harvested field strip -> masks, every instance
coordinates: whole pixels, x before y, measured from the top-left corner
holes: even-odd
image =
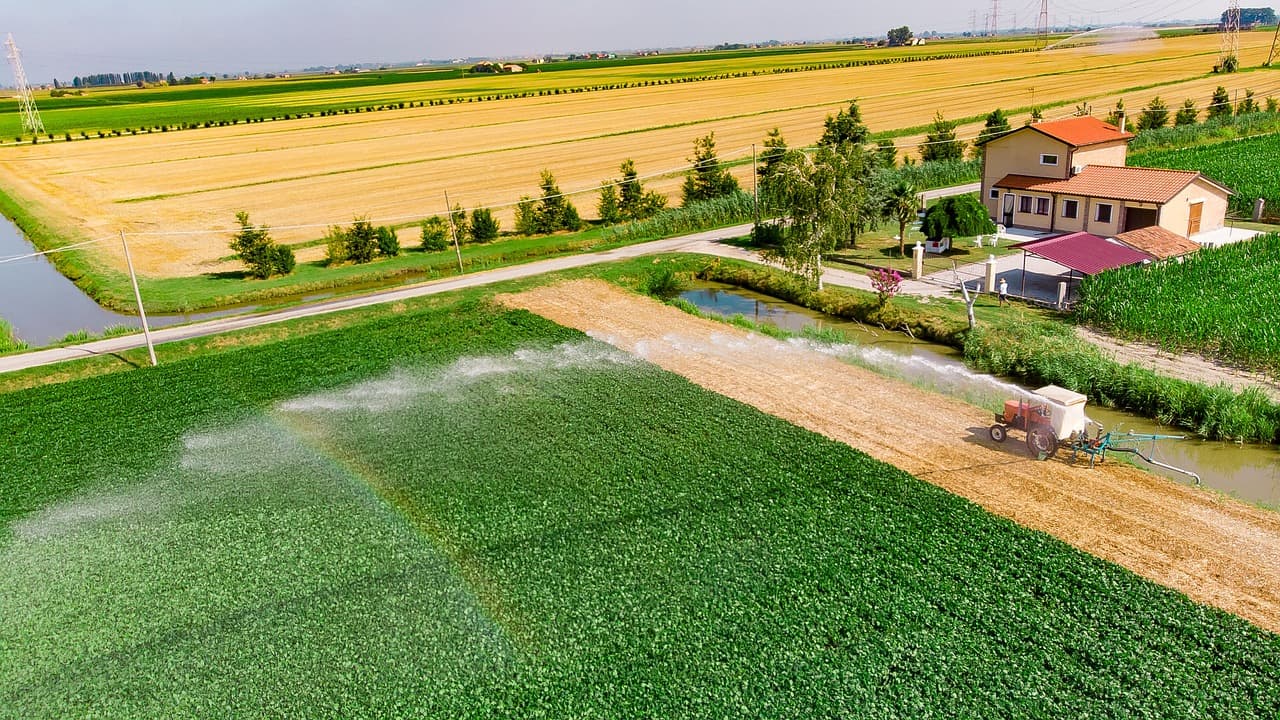
[[[434,311],[414,307],[353,327],[193,358],[155,368],[4,394],[0,434],[22,441],[0,445],[0,459],[11,472],[0,479],[0,597],[21,599],[1,615],[0,705],[22,717],[179,717],[218,714],[357,717],[658,716],[848,717],[1189,715],[1227,718],[1272,717],[1280,706],[1280,638],[1007,521],[886,465],[530,314],[443,301]]]
[[[663,173],[686,164],[693,138],[715,130],[722,159],[741,159],[771,126],[780,127],[793,147],[808,144],[820,134],[823,119],[853,96],[859,97],[867,124],[876,131],[921,127],[943,106],[950,118],[977,118],[999,105],[1018,107],[1080,101],[1082,87],[1091,96],[1120,92],[1132,108],[1147,94],[1207,96],[1217,83],[1268,91],[1254,72],[1204,79],[1204,38],[1144,43],[1132,51],[1109,54],[1088,50],[922,63],[739,78],[701,85],[670,85],[399,111],[287,121],[267,132],[255,125],[120,138],[107,143],[60,143],[18,148],[0,155],[0,180],[7,195],[77,220],[84,238],[113,235],[122,227],[133,233],[228,227],[237,210],[275,227],[324,225],[367,214],[375,219],[423,217],[441,211],[443,190],[464,207],[504,206],[535,190],[539,170],[552,169],[564,191],[582,191],[578,209],[591,217],[597,183],[616,174],[619,162],[631,157],[643,175]],[[213,232],[203,237],[177,236],[141,245],[136,262],[144,275],[183,276],[208,272],[226,252],[225,237]],[[319,231],[291,231],[276,238],[289,244],[313,241]],[[680,178],[669,177],[654,181],[654,190],[677,196]],[[102,264],[123,264],[114,245],[100,249]],[[750,167],[735,167],[736,176],[749,180]],[[1178,83],[1135,93],[1131,88]],[[502,212],[499,220],[511,228],[511,213]],[[1095,100],[1101,112],[1112,95]],[[1248,43],[1248,54],[1263,50]],[[1007,77],[1047,76],[1011,81]]]
[[[986,437],[989,415],[975,408],[921,391],[813,352],[789,352],[772,341],[696,318],[598,282],[583,281],[507,296],[502,302],[539,313],[558,323],[583,330],[702,385],[864,451],[1028,527],[1043,530],[1075,546],[1273,631],[1280,631],[1280,515],[1174,483],[1114,462],[1093,469],[1072,466],[1060,461],[1031,461],[1017,442],[995,447]]]

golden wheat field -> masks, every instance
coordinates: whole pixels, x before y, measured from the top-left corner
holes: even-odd
[[[565,192],[584,191],[574,199],[584,217],[595,216],[596,187],[630,157],[643,175],[655,175],[649,186],[677,197],[681,176],[695,138],[714,131],[722,160],[746,159],[771,127],[780,127],[791,146],[810,144],[821,134],[822,120],[856,97],[873,132],[926,125],[938,110],[950,118],[974,117],[994,109],[1026,108],[1069,102],[1046,112],[1048,118],[1070,113],[1076,103],[1090,101],[1096,114],[1107,112],[1120,96],[1134,113],[1156,94],[1174,108],[1189,96],[1203,108],[1217,84],[1236,92],[1251,87],[1260,98],[1280,94],[1280,74],[1256,72],[1209,76],[1218,48],[1217,36],[1194,36],[1051,52],[860,67],[306,119],[80,142],[6,148],[0,153],[0,186],[69,242],[129,232],[139,271],[152,276],[184,276],[221,269],[236,211],[246,210],[255,222],[271,225],[278,240],[295,243],[321,237],[325,227],[366,215],[376,223],[406,222],[445,211],[444,193],[467,208],[494,206],[505,227],[510,227],[510,206],[522,195],[536,195],[539,170],[551,169]],[[1242,66],[1257,66],[1264,60],[1272,38],[1259,32],[1242,37]],[[122,267],[117,243],[102,244],[103,261]],[[299,251],[299,260],[315,259],[324,249],[314,246]],[[750,165],[742,163],[734,171],[749,189]],[[978,125],[962,126],[961,137],[974,137]],[[896,141],[905,148],[920,140],[905,136]]]

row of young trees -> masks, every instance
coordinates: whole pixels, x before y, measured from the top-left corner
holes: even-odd
[[[1260,112],[1280,112],[1280,101],[1273,97],[1266,97],[1265,106],[1259,103],[1253,90],[1245,89],[1245,97],[1234,103],[1227,89],[1223,86],[1217,86],[1205,110],[1207,122],[1238,115],[1245,115]],[[1160,97],[1156,95],[1141,111],[1137,120],[1138,130],[1148,130],[1161,128],[1170,124],[1171,110]],[[1188,98],[1172,116],[1172,125],[1177,126],[1195,125],[1199,122],[1200,110],[1193,99]],[[1118,124],[1127,112],[1121,98],[1106,118],[1111,124]]]

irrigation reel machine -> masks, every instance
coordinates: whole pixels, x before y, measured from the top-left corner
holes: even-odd
[[[1201,478],[1194,472],[1169,465],[1154,459],[1155,442],[1166,440],[1183,440],[1184,436],[1149,434],[1125,432],[1103,432],[1102,426],[1090,420],[1084,413],[1087,396],[1049,384],[1024,398],[1006,400],[1003,411],[995,414],[995,423],[989,429],[990,438],[997,443],[1006,441],[1010,428],[1025,431],[1027,447],[1035,458],[1043,460],[1052,457],[1062,448],[1069,450],[1071,463],[1088,456],[1090,467],[1105,460],[1108,452],[1134,455],[1149,464],[1189,476],[1199,485]],[[1098,428],[1093,436],[1089,435],[1089,424]],[[1144,452],[1140,446],[1150,442],[1148,451]]]

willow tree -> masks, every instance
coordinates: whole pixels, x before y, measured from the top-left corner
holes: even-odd
[[[778,247],[767,251],[767,257],[782,264],[784,268],[799,275],[812,286],[822,289],[822,255],[833,250],[859,221],[858,216],[865,209],[865,200],[859,196],[867,191],[864,180],[865,158],[857,146],[846,145],[840,148],[821,146],[812,156],[797,150],[788,151],[778,162],[767,180],[769,197],[775,201],[782,212],[785,230]]]

